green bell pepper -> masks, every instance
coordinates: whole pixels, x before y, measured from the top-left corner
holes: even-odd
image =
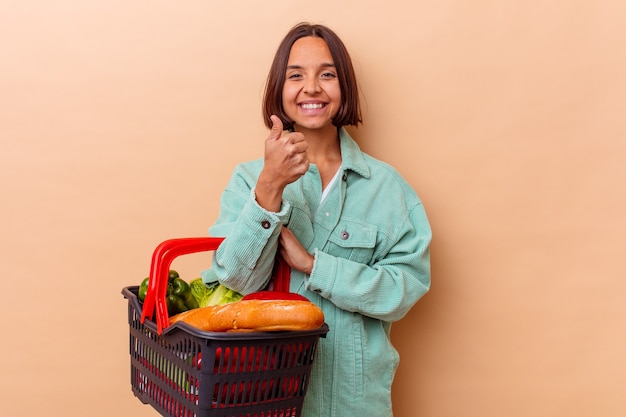
[[[190,287],[179,275],[176,271],[170,269],[168,277],[168,283],[166,295],[166,302],[169,316],[171,316],[191,309],[198,308],[198,302],[192,294]],[[138,299],[143,302],[145,299],[149,282],[149,276],[142,281],[138,291]]]
[[[141,283],[138,292],[138,299],[143,302],[145,299],[147,292],[148,287],[149,277],[146,277]]]
[[[193,296],[191,292],[190,286],[182,279],[177,277],[172,280],[168,282],[168,296],[172,296],[175,297],[182,302],[181,308],[183,305],[185,309],[180,312],[185,311],[191,309],[198,308],[198,304],[196,300]],[[176,303],[177,305],[180,303]]]
[[[178,314],[188,310],[187,306],[185,304],[182,299],[172,294],[168,294],[166,297],[166,301],[168,312],[170,316]]]

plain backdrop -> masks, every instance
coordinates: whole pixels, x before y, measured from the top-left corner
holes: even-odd
[[[155,416],[155,411],[132,397],[129,374],[127,303],[120,292],[123,287],[137,284],[147,275],[152,251],[163,239],[204,235],[217,216],[219,196],[237,162],[262,156],[265,131],[259,109],[266,75],[278,42],[292,25],[303,20],[330,25],[349,46],[360,81],[366,123],[351,131],[365,151],[394,165],[420,194],[432,224],[432,290],[392,329],[393,340],[402,357],[393,390],[395,417],[618,417],[626,415],[626,189],[626,28],[626,3],[619,0],[538,0],[344,1],[325,3],[278,1],[218,1],[22,0],[0,4],[0,257],[2,268],[0,383],[3,416]],[[194,279],[210,262],[209,252],[178,258],[174,265],[185,279]]]

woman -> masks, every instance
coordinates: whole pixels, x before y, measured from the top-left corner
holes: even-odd
[[[335,33],[321,25],[299,24],[286,35],[278,49],[269,73],[263,105],[265,123],[270,131],[265,143],[264,158],[241,164],[236,169],[222,196],[220,214],[209,234],[226,238],[214,255],[213,267],[202,274],[205,282],[218,280],[227,286],[244,294],[260,290],[268,284],[276,254],[280,253],[291,268],[290,291],[302,294],[323,309],[330,331],[320,342],[302,414],[307,417],[384,417],[392,415],[391,386],[399,358],[390,341],[391,322],[401,319],[430,287],[429,247],[431,231],[423,206],[417,195],[392,167],[362,152],[343,126],[361,123],[357,84],[349,54]]]

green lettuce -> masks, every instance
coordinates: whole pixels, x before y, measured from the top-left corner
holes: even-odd
[[[191,293],[198,303],[199,307],[204,307],[209,306],[226,304],[238,301],[243,297],[243,295],[235,291],[228,288],[217,281],[209,283],[204,283],[201,278],[197,278],[189,283]]]

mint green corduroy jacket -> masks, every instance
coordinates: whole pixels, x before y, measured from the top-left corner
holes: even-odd
[[[238,165],[221,197],[220,212],[215,224],[209,229],[209,235],[227,237],[214,254],[212,267],[201,274],[205,282],[218,280],[227,286],[244,294],[260,290],[266,286],[271,274],[281,227],[288,226],[306,249],[316,257],[311,275],[292,270],[290,288],[292,292],[303,294],[322,309],[330,329],[326,337],[321,339],[314,365],[303,410],[302,417],[392,417],[391,386],[399,361],[399,356],[390,339],[391,323],[402,318],[430,288],[430,254],[431,229],[421,200],[399,173],[389,165],[363,153],[344,128],[339,130],[342,156],[341,172],[323,203],[319,204],[322,192],[319,172],[313,164],[304,176],[286,187],[280,213],[267,212],[255,202],[254,188],[264,161],[260,159]]]

